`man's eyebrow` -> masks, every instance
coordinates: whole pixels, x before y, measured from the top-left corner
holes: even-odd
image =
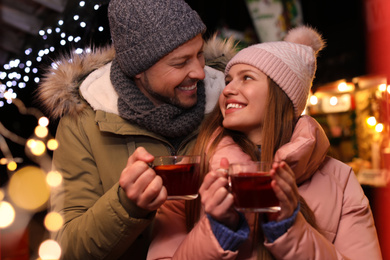
[[[173,57],[169,60],[172,61],[174,62],[175,61],[185,60],[191,58],[192,55],[183,55],[181,56]]]
[[[169,60],[171,61],[175,61],[188,59],[192,57],[192,54],[188,54],[186,55],[179,56],[173,57]],[[197,53],[198,53],[198,54],[203,52],[204,50],[204,42],[201,47],[201,49],[200,47]]]

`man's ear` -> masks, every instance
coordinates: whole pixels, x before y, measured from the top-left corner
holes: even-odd
[[[140,73],[135,75],[134,78],[136,79],[140,79],[143,73],[143,72]]]

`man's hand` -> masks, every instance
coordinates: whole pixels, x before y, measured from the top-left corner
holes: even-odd
[[[139,146],[129,158],[126,166],[122,172],[118,183],[125,192],[128,199],[134,202],[140,208],[151,211],[157,210],[167,199],[167,191],[163,184],[162,178],[156,174],[154,170],[147,165],[154,160],[154,156],[147,152],[145,148]]]

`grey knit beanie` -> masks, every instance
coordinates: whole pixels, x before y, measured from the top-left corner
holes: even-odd
[[[116,53],[116,59],[120,68],[128,77],[132,77],[141,72],[145,71],[166,55],[181,45],[195,37],[197,35],[205,32],[206,27],[199,16],[196,11],[192,10],[189,5],[182,0],[111,0],[108,7],[108,13],[111,35]]]

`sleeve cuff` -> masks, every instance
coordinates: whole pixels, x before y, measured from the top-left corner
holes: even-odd
[[[298,202],[298,205],[292,215],[288,218],[278,222],[276,221],[272,221],[265,223],[262,224],[262,227],[264,234],[269,242],[272,243],[278,238],[288,231],[287,230],[294,224],[297,215],[300,209],[300,205]]]
[[[139,208],[132,202],[128,199],[123,189],[118,184],[118,195],[119,201],[129,215],[130,217],[140,219],[147,219],[152,217],[155,215],[156,211],[151,212],[147,210]]]
[[[233,231],[221,223],[215,220],[209,215],[207,213],[207,216],[210,222],[211,228],[216,238],[221,246],[225,250],[236,251],[243,242],[248,239],[250,233],[250,229],[245,218],[243,214],[239,212],[239,218],[240,216],[239,225],[237,231]]]

